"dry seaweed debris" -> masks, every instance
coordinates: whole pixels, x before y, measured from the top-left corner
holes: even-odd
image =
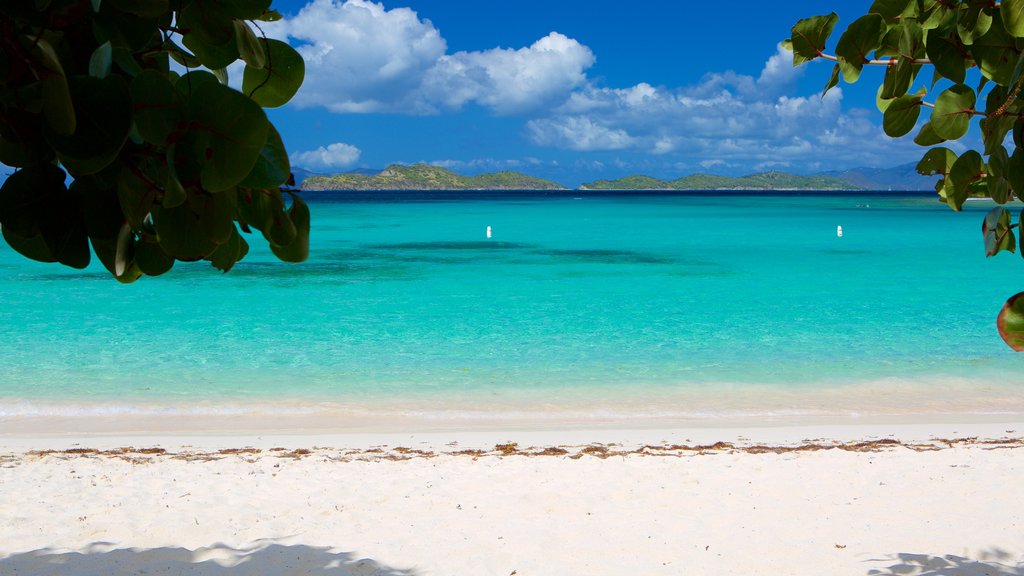
[[[889,438],[876,439],[853,442],[832,442],[820,439],[810,440],[794,445],[740,444],[721,441],[709,444],[648,444],[633,448],[622,448],[614,444],[593,444],[578,446],[556,446],[523,448],[514,442],[496,444],[493,449],[465,449],[445,451],[435,451],[411,448],[406,446],[335,449],[320,447],[290,449],[278,447],[263,450],[251,447],[222,449],[213,451],[183,450],[178,453],[155,447],[145,448],[125,447],[107,450],[78,447],[59,450],[39,450],[26,452],[25,456],[37,458],[53,457],[62,459],[83,458],[112,458],[135,464],[152,462],[162,457],[193,462],[205,462],[235,457],[251,463],[265,457],[299,460],[311,456],[321,456],[332,462],[369,461],[401,461],[416,458],[432,458],[440,456],[460,457],[553,456],[577,460],[589,455],[603,460],[613,456],[659,456],[677,457],[736,453],[759,454],[784,454],[838,450],[850,452],[876,452],[898,448],[923,452],[975,446],[986,450],[1024,448],[1024,436],[981,439],[974,437],[950,438],[935,438],[929,441],[912,443]],[[9,458],[1,462],[11,463]]]

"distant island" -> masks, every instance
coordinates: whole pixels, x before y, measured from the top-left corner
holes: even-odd
[[[776,171],[772,171],[740,177],[732,177],[707,174],[694,174],[671,180],[662,180],[640,175],[611,180],[599,180],[581,185],[580,190],[857,190],[862,188],[835,176],[802,176]]]
[[[884,190],[909,191],[925,191],[933,188],[937,177],[923,177],[917,173],[913,163],[889,168],[859,168],[808,175],[799,175],[778,171],[763,172],[740,177],[733,177],[708,174],[694,174],[670,180],[664,180],[642,175],[637,175],[614,179],[603,179],[581,184],[579,190],[603,190],[626,191],[634,190],[699,191],[793,191],[808,190],[831,191]],[[569,188],[555,182],[512,171],[506,171],[470,176],[462,175],[447,169],[422,163],[408,165],[394,164],[383,170],[362,169],[331,176],[311,172],[298,167],[292,168],[296,181],[302,189],[311,191],[336,190],[565,190]]]
[[[505,171],[474,176],[464,176],[447,169],[420,163],[411,165],[392,165],[375,175],[352,173],[329,176],[310,176],[303,180],[302,189],[307,190],[563,190],[567,188],[552,181],[538,178],[511,171]]]

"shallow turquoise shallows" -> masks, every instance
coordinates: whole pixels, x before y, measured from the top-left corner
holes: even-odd
[[[895,378],[923,382],[963,379],[981,387],[1024,382],[1024,356],[1011,353],[996,333],[994,318],[1006,297],[1024,288],[1024,263],[1019,255],[984,256],[980,225],[988,204],[973,202],[959,215],[928,196],[590,196],[518,194],[448,195],[441,199],[391,193],[357,199],[309,194],[313,219],[311,258],[301,266],[276,262],[260,237],[250,239],[251,255],[226,275],[203,263],[179,265],[167,275],[122,287],[96,262],[86,272],[31,262],[0,245],[0,416],[52,401],[150,403],[227,399],[355,401],[519,391],[538,396],[590,390],[629,394],[633,391],[747,386],[810,389]]]

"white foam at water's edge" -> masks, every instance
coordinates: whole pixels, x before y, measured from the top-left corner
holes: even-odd
[[[481,391],[458,391],[341,399],[337,398],[284,397],[214,398],[188,401],[148,398],[133,400],[68,400],[0,398],[0,422],[21,419],[143,417],[170,419],[177,417],[216,418],[332,417],[369,419],[382,418],[428,421],[618,421],[634,419],[710,421],[723,418],[762,419],[841,416],[851,419],[876,415],[929,414],[998,415],[1024,414],[1024,395],[1020,386],[993,386],[987,382],[951,377],[917,379],[885,379],[851,384],[793,388],[722,383],[703,386],[659,386]]]

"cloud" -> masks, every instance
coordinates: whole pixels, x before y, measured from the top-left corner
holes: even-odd
[[[334,112],[347,113],[386,112],[412,114],[431,114],[454,109],[473,103],[489,108],[500,114],[518,113],[561,102],[569,92],[586,81],[585,71],[595,62],[593,52],[575,40],[554,31],[523,49],[495,48],[482,51],[464,51],[448,54],[446,41],[429,20],[422,19],[410,8],[386,9],[382,4],[365,0],[314,0],[293,17],[268,26],[268,34],[291,40],[306,61],[306,79],[293,101],[299,107],[322,106]]]
[[[361,154],[361,149],[345,143],[332,143],[326,147],[322,146],[315,150],[296,152],[292,153],[289,157],[291,164],[309,169],[337,169],[349,167],[357,162]]]
[[[790,96],[802,69],[793,69],[790,54],[780,47],[767,61],[757,77],[729,72],[708,74],[696,85],[672,89],[642,83],[626,88],[603,88],[589,84],[573,92],[565,102],[548,115],[528,121],[525,134],[536,145],[579,151],[625,150],[647,154],[685,156],[697,161],[714,160],[711,166],[737,163],[747,166],[802,166],[825,157],[848,166],[875,162],[880,166],[919,157],[919,149],[908,142],[893,143],[877,126],[877,114],[862,110],[842,111],[843,89],[835,88],[826,95]]]

